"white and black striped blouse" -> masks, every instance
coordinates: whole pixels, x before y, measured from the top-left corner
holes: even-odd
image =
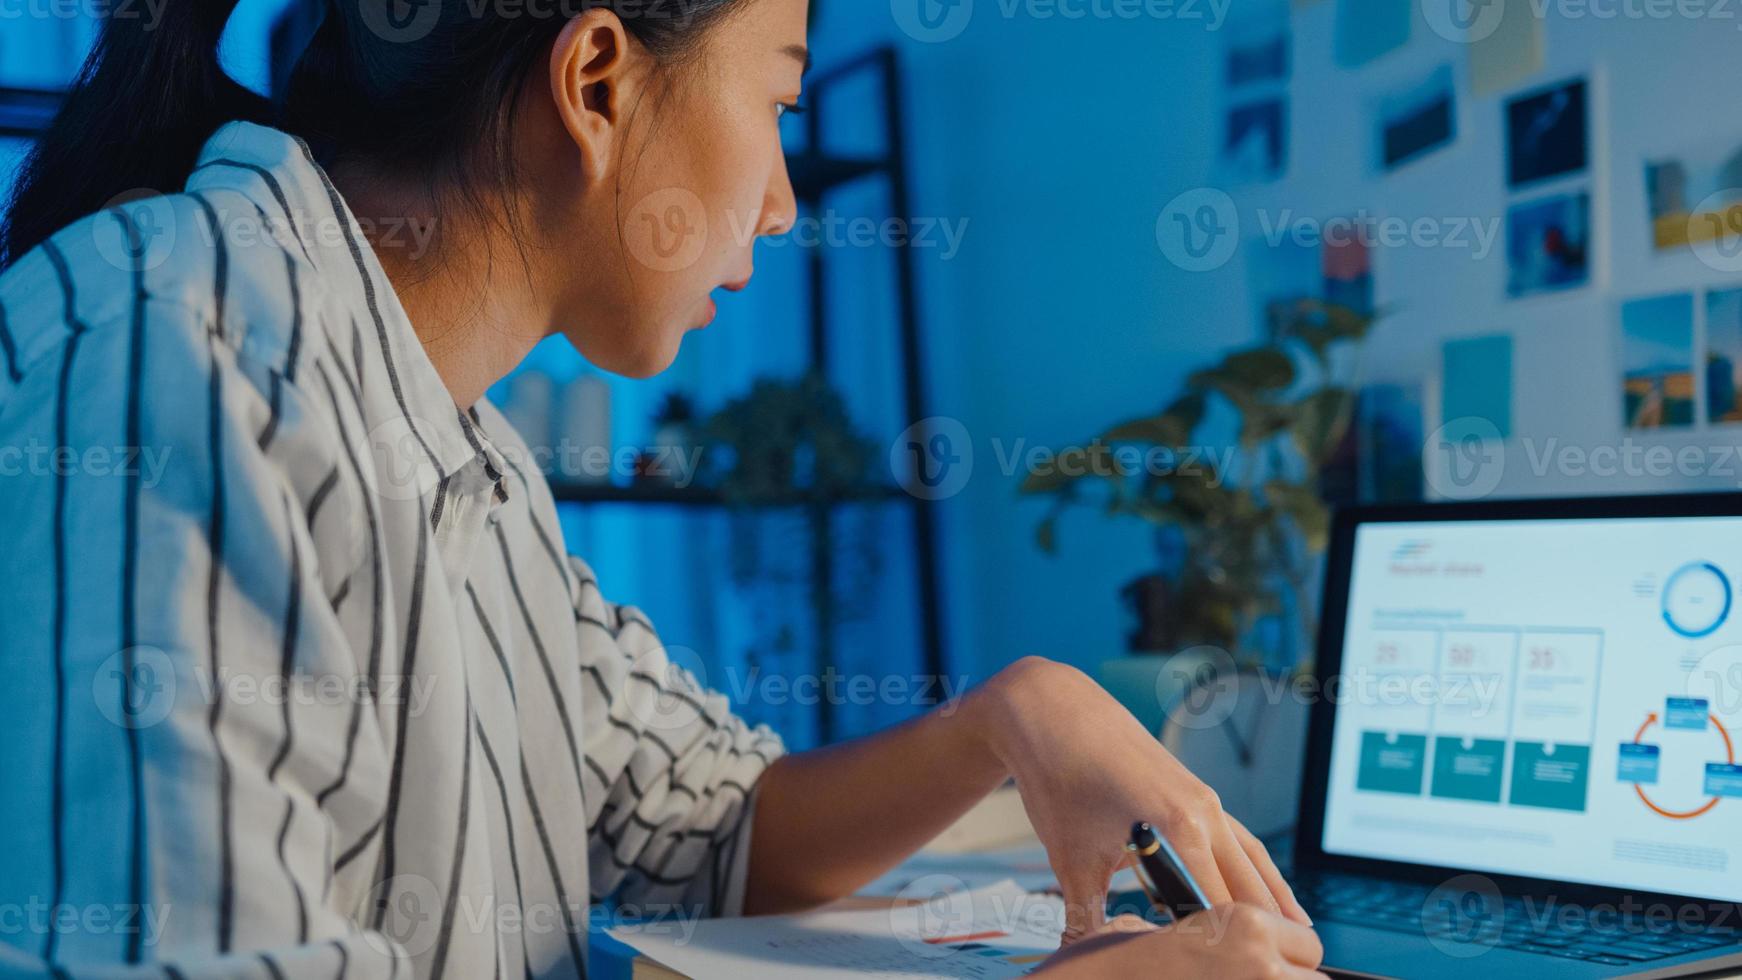
[[[587,565],[564,554],[551,492],[512,429],[487,402],[459,412],[427,358],[358,223],[299,140],[239,122],[212,137],[184,191],[104,211],[63,230],[0,276],[0,936],[0,976],[136,977],[562,977],[586,974],[587,906],[608,897],[663,914],[735,914],[743,901],[753,784],[782,746],[767,729],[750,729],[668,660],[641,614],[605,602]]]

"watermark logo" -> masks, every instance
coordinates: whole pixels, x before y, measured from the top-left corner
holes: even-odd
[[[1713,713],[1723,717],[1742,712],[1742,645],[1728,645],[1709,651],[1688,671],[1685,696],[1705,700]]]
[[[442,7],[440,0],[358,0],[358,9],[365,26],[380,39],[392,43],[414,43],[422,40],[432,32],[441,19]]]
[[[1497,32],[1505,17],[1507,0],[1421,0],[1420,7],[1424,20],[1435,33],[1446,40],[1456,43],[1476,44],[1486,40]]]
[[[405,874],[380,882],[370,892],[364,908],[380,917],[380,930],[365,933],[365,940],[385,956],[396,955],[394,947],[413,957],[420,956],[433,948],[440,934],[440,915],[443,905],[440,893],[432,881],[422,876]]]
[[[1212,646],[1200,646],[1184,651],[1170,659],[1156,677],[1156,694],[1171,723],[1190,730],[1205,730],[1222,724],[1230,718],[1238,706],[1240,686],[1239,668],[1228,651]]]
[[[427,421],[409,416],[397,416],[382,422],[368,432],[368,444],[375,462],[373,491],[383,498],[401,502],[416,499],[434,490],[440,479],[436,462],[419,434],[435,432]]]
[[[914,424],[899,435],[890,447],[890,469],[898,483],[919,499],[933,501],[949,499],[959,494],[967,485],[974,470],[974,450],[968,430],[959,420],[947,417],[933,417]]]
[[[114,725],[128,729],[145,729],[163,722],[173,710],[177,698],[178,682],[173,663],[165,651],[152,646],[136,646],[114,653],[97,668],[92,681],[92,695],[99,712]]]
[[[633,208],[629,216],[626,237],[631,254],[645,266],[657,272],[675,272],[691,267],[703,257],[708,236],[708,217],[705,205],[697,195],[685,188],[671,187],[650,193]]]
[[[975,932],[976,917],[971,893],[963,879],[945,874],[934,874],[920,877],[904,886],[897,895],[896,907],[914,906],[918,915],[915,931],[897,930],[898,938],[904,947],[917,956],[928,959],[946,958],[957,951],[943,941],[950,938],[970,935]]]
[[[959,37],[966,29],[973,16],[974,0],[890,0],[892,15],[898,27],[910,37],[923,43],[943,43]]]
[[[643,728],[656,731],[673,731],[695,724],[700,712],[697,706],[697,696],[706,689],[707,667],[701,655],[691,648],[680,646],[654,646],[633,657],[629,664],[631,678],[641,678],[643,682],[634,684],[628,695],[629,713]]]
[[[1221,268],[1234,256],[1240,236],[1240,219],[1234,200],[1226,192],[1213,188],[1199,188],[1180,194],[1167,204],[1158,217],[1155,231],[1158,244],[1170,262],[1187,272],[1206,272]]]
[[[98,254],[115,268],[125,272],[148,272],[160,267],[174,251],[177,237],[175,210],[169,199],[152,189],[142,188],[123,192],[110,199],[103,212],[92,219],[91,232]]]
[[[1493,493],[1501,482],[1506,469],[1504,442],[1498,427],[1488,419],[1477,417],[1463,417],[1446,423],[1429,436],[1423,446],[1423,466],[1429,486],[1440,496],[1450,499],[1477,499]]]
[[[1742,273],[1742,204],[1738,204],[1739,191],[1733,188],[1719,191],[1702,200],[1692,211],[1688,219],[1688,236],[1696,255],[1701,262],[1715,271],[1726,273]]]
[[[1479,875],[1461,875],[1448,880],[1433,890],[1424,902],[1421,912],[1423,929],[1431,944],[1447,956],[1464,959],[1480,956],[1495,947],[1501,937],[1505,921],[1505,904],[1494,881]]]

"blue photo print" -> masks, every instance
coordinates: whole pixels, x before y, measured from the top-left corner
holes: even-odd
[[[1584,171],[1589,166],[1587,88],[1583,79],[1509,101],[1506,108],[1508,143],[1508,184],[1514,188]]]
[[[1512,207],[1508,215],[1509,295],[1514,298],[1581,287],[1589,281],[1590,243],[1590,199],[1588,193],[1581,192],[1553,197]]]

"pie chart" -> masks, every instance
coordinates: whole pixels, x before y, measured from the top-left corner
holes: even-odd
[[[1710,635],[1724,624],[1731,610],[1733,596],[1729,580],[1717,566],[1709,562],[1694,562],[1681,567],[1670,576],[1664,587],[1662,597],[1664,619],[1672,630],[1683,637],[1695,639]]]

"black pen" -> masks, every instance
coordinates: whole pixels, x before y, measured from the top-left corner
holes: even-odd
[[[1139,822],[1134,825],[1127,848],[1136,858],[1136,871],[1140,884],[1158,915],[1165,915],[1177,922],[1190,915],[1211,908],[1209,901],[1166,839],[1147,822]]]

